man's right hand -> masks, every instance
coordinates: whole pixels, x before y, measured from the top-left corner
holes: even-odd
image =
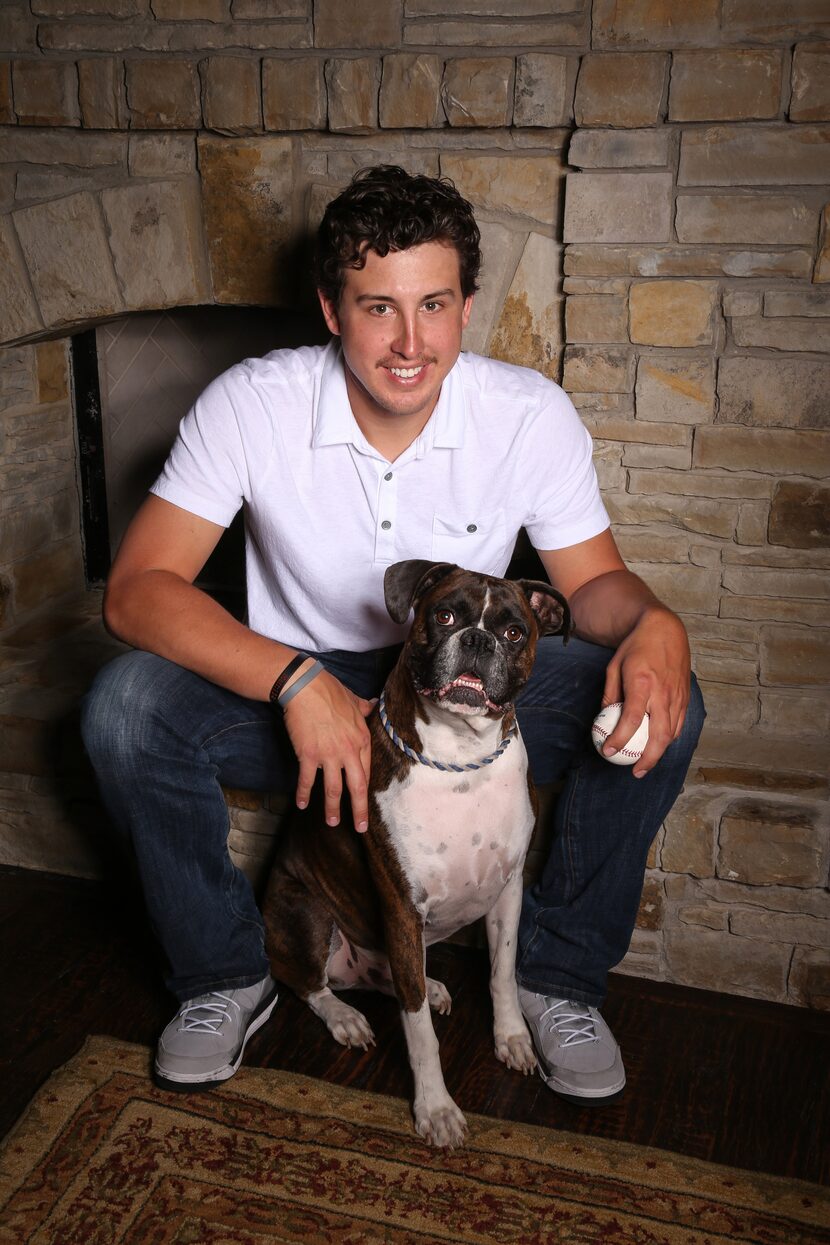
[[[296,796],[297,807],[303,809],[307,807],[318,770],[322,769],[326,824],[336,827],[340,821],[340,802],[343,790],[343,774],[349,791],[355,828],[362,833],[368,829],[368,786],[371,758],[371,737],[365,721],[374,703],[356,696],[332,675],[325,671],[318,675],[291,700],[285,711],[285,724],[300,767]]]

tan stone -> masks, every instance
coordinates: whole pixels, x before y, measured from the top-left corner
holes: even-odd
[[[830,599],[830,578],[822,571],[796,570],[784,570],[779,568],[726,566],[723,571],[723,584],[728,591],[751,596],[769,596],[785,598],[799,597],[811,599]]]
[[[800,289],[782,290],[768,290],[764,297],[763,314],[769,317],[779,316],[830,317],[830,292],[822,289]]]
[[[803,627],[771,625],[762,627],[760,652],[761,660],[761,679],[764,684],[775,686],[822,686],[830,682],[830,647],[827,629],[810,629]]]
[[[408,46],[431,47],[447,47],[470,46],[502,49],[512,47],[583,47],[587,40],[587,25],[584,14],[570,14],[530,22],[487,20],[405,21],[403,43]]]
[[[0,412],[19,407],[30,407],[37,403],[36,377],[36,354],[34,345],[0,349]]]
[[[757,427],[824,428],[828,426],[827,394],[830,383],[830,362],[801,359],[735,355],[723,358],[720,363],[718,379],[719,411],[717,422],[752,425]],[[733,331],[744,321],[732,320]],[[763,447],[759,445],[759,453],[763,454]]]
[[[720,43],[720,0],[685,0],[681,6],[674,0],[626,0],[625,4],[617,0],[593,0],[593,46],[608,48],[635,48],[664,47],[668,49],[714,45]]]
[[[357,134],[370,132],[376,128],[378,123],[377,109],[380,80],[380,61],[373,58],[329,59],[325,66],[325,77],[328,95],[328,112],[329,128],[333,131]]]
[[[806,199],[792,195],[764,194],[678,195],[676,225],[678,238],[682,242],[742,243],[746,245],[808,243],[812,245],[816,234],[818,209]]]
[[[687,470],[691,464],[691,445],[684,447],[673,447],[657,446],[649,444],[626,445],[623,456],[623,465],[628,468],[672,468],[678,470]]]
[[[796,948],[793,955],[788,985],[792,1002],[798,1005],[809,1007],[815,1010],[826,1012],[830,1011],[830,954],[825,950],[806,949]]]
[[[411,18],[420,17],[493,17],[500,18],[506,16],[504,0],[406,0],[406,15]],[[509,9],[511,17],[548,17],[557,13],[571,13],[581,6],[578,0],[537,0],[510,0]]]
[[[18,505],[4,516],[0,533],[0,562],[6,564],[42,551],[45,547],[69,537],[78,518],[78,504],[76,496],[67,489],[49,498],[46,503],[42,502],[32,505]]]
[[[198,128],[201,122],[198,76],[195,63],[187,60],[150,58],[126,61],[127,102],[130,110],[132,127],[142,129],[169,129]]]
[[[11,790],[7,788],[0,789],[0,861],[8,866],[44,870],[65,875],[89,878],[100,877],[103,863],[93,846],[88,823],[82,826],[67,816],[64,803],[61,799],[31,789]]]
[[[817,483],[811,484],[792,481],[780,481],[776,486],[772,501],[769,525],[769,539],[771,543],[803,549],[830,548],[830,488]]]
[[[644,882],[643,888],[636,921],[637,929],[655,931],[663,928],[665,902],[663,882],[659,876],[647,875]]]
[[[830,470],[830,435],[818,432],[770,429],[760,437],[756,429],[715,426],[697,430],[693,455],[693,466],[701,468],[713,467],[734,471],[761,471],[777,475],[794,474],[823,478]]]
[[[786,999],[787,975],[791,950],[779,944],[762,942],[752,943],[727,933],[713,931],[697,926],[684,925],[667,931],[665,936],[667,964],[673,981],[694,987],[759,998],[782,1001]]]
[[[813,278],[815,282],[825,282],[830,281],[830,207],[825,207],[822,214],[822,220],[820,234],[820,250],[816,261],[814,274]]]
[[[69,397],[66,340],[54,339],[40,344],[36,350],[37,369],[38,403],[45,404],[64,401]]]
[[[769,507],[765,503],[755,502],[746,502],[740,508],[735,537],[738,544],[753,545],[760,545],[766,540],[769,512]]]
[[[397,48],[401,42],[403,0],[315,0],[314,11],[314,28],[315,46],[322,48]]]
[[[635,359],[632,350],[616,348],[605,349],[588,346],[568,346],[565,352],[563,385],[568,390],[573,389],[582,392],[630,392],[634,389]]]
[[[598,343],[611,342],[628,342],[628,309],[626,296],[586,295],[572,296],[566,300],[566,339],[570,342]]]
[[[129,140],[129,172],[135,177],[165,178],[174,175],[196,173],[196,145],[194,136],[163,133],[159,134],[132,134]]]
[[[452,179],[458,188],[477,208],[527,217],[548,225],[556,225],[563,169],[558,159],[549,156],[523,155],[490,156],[486,155],[452,155],[441,156],[441,172]]]
[[[827,607],[823,602],[799,599],[795,600],[784,600],[767,597],[751,597],[736,595],[732,595],[722,598],[720,612],[722,618],[750,619],[760,621],[797,622],[823,627],[827,621]]]
[[[646,127],[655,125],[659,121],[669,63],[668,54],[662,53],[611,52],[590,52],[583,56],[577,82],[574,106],[575,118],[578,126]]]
[[[791,121],[804,122],[830,120],[830,49],[820,44],[802,44],[796,47],[793,58],[792,79],[792,92],[789,115]]]
[[[32,0],[32,12],[41,16],[61,17],[78,16],[106,16],[120,19],[139,16],[145,7],[141,0]]]
[[[697,246],[668,246],[656,247],[571,245],[565,255],[565,273],[570,276],[594,276],[637,275],[645,277],[678,276],[788,277],[809,280],[813,270],[813,253],[808,250],[765,251],[735,250]],[[830,279],[830,266],[826,279]]]
[[[695,668],[706,707],[708,729],[719,727],[726,730],[748,730],[756,725],[758,718],[758,694],[754,687],[737,685],[705,678],[707,663],[702,663],[695,657]],[[745,678],[749,677],[750,663],[744,663]],[[756,676],[754,663],[751,668],[753,683]],[[710,781],[717,781],[709,776]]]
[[[442,124],[441,85],[443,70],[443,59],[437,55],[401,53],[384,57],[383,61],[379,111],[380,125],[385,128],[435,128]]]
[[[724,802],[722,797],[713,797],[711,792],[685,789],[665,818],[665,835],[660,852],[660,866],[668,872],[690,874],[699,877],[710,877],[714,875],[714,855],[715,831]]]
[[[687,561],[689,556],[689,541],[675,529],[668,533],[658,533],[647,530],[621,529],[616,535],[616,543],[625,562],[667,562],[675,565]]]
[[[813,916],[818,919],[828,919],[828,893],[822,889],[808,889],[771,885],[759,887],[713,878],[695,879],[679,876],[666,878],[666,891],[668,899],[675,902],[683,901],[741,907],[745,910]]]
[[[50,326],[70,324],[122,310],[123,302],[116,282],[99,208],[91,194],[81,193],[63,199],[21,210],[13,216],[44,321]]]
[[[754,909],[738,909],[730,915],[730,931],[738,936],[753,939],[781,942],[804,947],[816,947],[827,948],[830,944],[830,921],[808,915],[782,914]]]
[[[747,567],[778,568],[789,570],[798,568],[812,570],[821,567],[830,568],[830,555],[821,551],[801,551],[794,549],[780,548],[770,545],[762,549],[741,549],[730,546],[723,549],[723,563]],[[778,481],[769,480],[771,498],[772,488]]]
[[[310,7],[309,0],[232,0],[233,6],[233,18],[238,19],[279,18],[300,18],[305,19],[310,16]]]
[[[563,283],[563,289],[566,294],[582,295],[589,294],[616,295],[627,295],[630,282],[623,278],[581,278],[575,277],[565,279]]]
[[[453,58],[446,63],[441,91],[444,109],[449,125],[456,127],[498,127],[508,125],[512,117],[512,84],[514,68],[513,58],[503,57]]]
[[[622,524],[630,523],[641,524],[664,523],[679,529],[700,534],[728,538],[732,537],[737,517],[737,506],[733,503],[694,497],[681,505],[673,497],[651,496],[635,496],[627,494],[609,494],[604,499],[612,522]]]
[[[672,133],[667,129],[641,130],[578,130],[573,133],[568,149],[569,164],[576,168],[613,168],[663,166],[668,163]]]
[[[19,129],[0,131],[0,163],[27,163],[45,165],[66,164],[85,169],[94,169],[106,167],[116,169],[125,168],[127,141],[124,136],[91,134],[78,131],[61,132]]]
[[[572,173],[567,177],[564,225],[564,241],[569,242],[600,242],[605,243],[669,241],[671,237],[672,177],[670,173],[618,173]]]
[[[203,111],[205,128],[228,134],[246,134],[259,132],[262,128],[260,93],[260,67],[257,60],[238,56],[214,56],[202,61],[200,67],[203,85]]]
[[[618,413],[606,415],[600,413],[587,417],[588,425],[594,434],[605,439],[617,440],[629,443],[663,446],[688,447],[691,443],[691,436],[688,429],[675,424],[641,423],[635,419],[622,417]]]
[[[326,95],[322,62],[309,57],[281,59],[265,58],[263,62],[263,108],[265,129],[278,131],[309,129],[316,130],[326,128]]]
[[[702,926],[709,929],[728,931],[728,912],[718,908],[691,905],[687,905],[678,909],[677,918],[683,924],[688,924]]]
[[[0,217],[0,342],[8,342],[35,333],[42,328],[42,321],[33,296],[27,273],[20,257],[18,242],[9,217]]]
[[[766,317],[743,317],[732,324],[732,335],[736,346],[744,348],[753,347],[792,352],[830,352],[830,321],[820,322],[813,318],[794,318],[777,319]]]
[[[787,0],[782,5],[781,0],[724,0],[722,21],[724,38],[744,42],[762,42],[766,41],[790,43],[796,37],[820,36],[830,34],[830,18],[824,0]]]
[[[826,836],[809,805],[791,804],[746,796],[730,803],[725,810],[720,824],[717,872],[719,877],[757,885],[819,886],[823,884],[826,865]]]
[[[206,271],[199,188],[198,182],[178,180],[125,186],[102,192],[102,202],[109,232],[114,264],[126,303],[132,311],[203,303],[211,300],[209,279]]]
[[[559,348],[562,342],[562,306],[558,296],[561,249],[552,239],[531,232],[506,298],[490,344],[490,353],[492,357],[535,369],[554,380],[558,374],[559,364]]]
[[[16,121],[13,105],[11,81],[11,62],[0,62],[0,125],[14,125]]]
[[[680,186],[783,185],[813,184],[822,186],[830,181],[830,127],[818,125],[793,126],[784,124],[759,126],[729,125],[685,129],[682,135],[680,168],[678,182]]]
[[[15,110],[19,123],[23,125],[54,126],[80,126],[77,71],[73,63],[41,60],[20,60],[12,63],[12,78]]]
[[[203,204],[215,302],[272,306],[292,300],[285,262],[292,235],[290,206],[293,191],[292,146],[289,138],[241,139],[219,139],[199,138],[199,160],[203,189]]]
[[[811,694],[802,688],[795,691],[761,689],[761,708],[760,724],[762,728],[777,735],[795,736],[802,739],[806,732],[824,740],[830,733],[830,700],[822,690]]]
[[[783,51],[776,49],[721,49],[710,51],[678,51],[673,54],[669,103],[669,120],[676,121],[742,120],[775,118],[779,114],[783,73]]]
[[[123,62],[113,57],[97,57],[88,59],[84,58],[77,62],[79,81],[79,97],[82,121],[86,129],[126,129],[128,121],[126,102]]]
[[[715,390],[714,364],[711,360],[655,355],[644,355],[639,359],[636,386],[636,411],[638,419],[663,422],[671,421],[686,424],[710,423],[713,418]]]
[[[517,269],[525,241],[525,234],[512,231],[497,223],[480,220],[482,267],[479,279],[480,288],[475,297],[470,321],[462,336],[462,349],[486,355],[489,338],[503,309],[504,291]],[[549,288],[553,294],[558,294],[561,253],[560,247],[556,259],[556,270],[548,274]]]
[[[529,126],[550,127],[567,125],[572,118],[573,83],[568,57],[546,53],[529,53],[516,57],[516,70],[513,123],[517,126]]]
[[[660,346],[688,347],[711,344],[713,340],[713,319],[719,291],[714,283],[662,280],[650,282],[635,282],[630,289],[630,333],[632,342]]]
[[[727,317],[760,315],[762,311],[762,294],[756,291],[736,290],[725,290],[723,296],[723,313]]]
[[[214,22],[220,22],[228,20],[230,13],[229,0],[153,0],[152,7],[154,17],[158,21],[179,21],[204,20]]]
[[[648,585],[659,598],[677,612],[683,614],[706,614],[717,615],[720,591],[720,575],[718,570],[684,565],[682,575],[675,567],[658,564],[635,563],[631,567]]]
[[[13,564],[11,568],[15,605],[18,614],[31,610],[51,599],[73,591],[83,591],[84,583],[83,567],[77,538],[73,538]]]

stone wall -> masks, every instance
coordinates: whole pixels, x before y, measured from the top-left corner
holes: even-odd
[[[827,900],[828,462],[830,115],[830,11],[818,0],[510,0],[29,0],[0,7],[0,128],[0,405],[1,536],[0,595],[6,654],[0,667],[0,855],[7,861],[84,873],[97,867],[86,816],[69,816],[56,795],[49,730],[108,651],[81,568],[66,353],[69,332],[129,311],[205,303],[291,306],[308,295],[306,240],[325,203],[358,167],[381,160],[452,177],[478,208],[484,240],[486,271],[465,345],[560,378],[595,436],[597,466],[620,546],[629,562],[681,614],[689,628],[710,718],[689,782],[652,852],[638,930],[622,971],[818,1007],[830,1003]],[[233,849],[255,874],[273,836],[273,812],[245,793],[230,793]]]

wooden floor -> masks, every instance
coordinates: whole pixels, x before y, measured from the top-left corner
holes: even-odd
[[[430,973],[445,981],[454,999],[452,1015],[435,1019],[447,1084],[462,1109],[573,1132],[636,1142],[721,1163],[811,1180],[829,1180],[827,1120],[830,1017],[798,1009],[615,976],[604,1014],[622,1045],[629,1083],[621,1099],[607,1106],[574,1107],[553,1095],[538,1077],[524,1078],[503,1068],[492,1054],[486,957],[481,952],[445,945],[430,953]],[[88,1033],[102,1033],[151,1046],[174,1009],[159,980],[154,948],[137,903],[110,886],[0,868],[0,955],[4,968],[0,1032],[3,1057],[0,1134],[4,1134],[48,1075],[77,1051]],[[367,1013],[379,1042],[370,1054],[340,1049],[307,1008],[285,993],[269,1023],[250,1041],[246,1063],[284,1068],[365,1090],[409,1096],[409,1073],[395,1003],[379,995],[349,996]]]

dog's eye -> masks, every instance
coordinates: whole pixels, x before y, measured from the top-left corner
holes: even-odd
[[[453,624],[455,620],[454,615],[449,609],[440,609],[435,611],[435,618],[439,625],[444,626],[449,626]]]
[[[513,644],[518,643],[524,636],[524,631],[519,625],[511,625],[506,630],[504,634],[506,639]]]

